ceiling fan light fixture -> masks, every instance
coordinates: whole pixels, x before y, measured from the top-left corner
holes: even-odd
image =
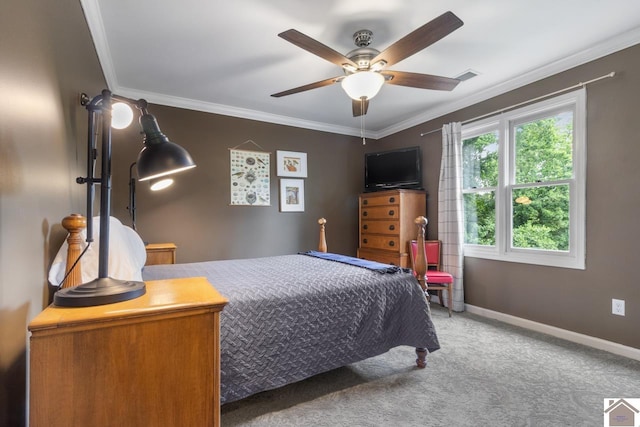
[[[342,65],[343,69],[348,72],[353,73],[357,72],[358,69],[354,66],[346,63]]]
[[[387,63],[383,60],[380,60],[373,64],[371,64],[370,69],[373,71],[380,71],[385,67]]]
[[[373,98],[377,94],[384,83],[385,79],[380,73],[371,71],[362,71],[350,75],[344,78],[341,83],[343,89],[349,97],[355,100],[360,100],[364,98],[368,100]]]

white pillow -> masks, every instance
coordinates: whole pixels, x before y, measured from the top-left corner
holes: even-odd
[[[115,279],[135,281],[142,281],[142,269],[146,261],[146,252],[144,243],[138,234],[131,228],[122,224],[117,218],[110,217],[110,227],[108,276]],[[100,217],[93,217],[93,241],[83,256],[80,262],[82,270],[82,283],[88,282],[98,277],[99,263]],[[65,239],[55,258],[49,271],[49,282],[56,287],[63,281],[66,267],[68,245]],[[82,250],[87,246],[86,237],[86,230],[82,230],[83,239],[81,243]]]

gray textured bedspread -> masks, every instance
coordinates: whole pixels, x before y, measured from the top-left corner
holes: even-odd
[[[221,314],[221,403],[238,400],[258,392],[275,388],[342,366],[383,353],[396,346],[403,345],[426,348],[431,352],[438,349],[439,345],[426,300],[415,278],[409,273],[383,274],[362,268],[303,255],[287,255],[271,257],[168,265],[147,266],[143,270],[143,280],[203,276],[230,301]],[[413,364],[415,359],[408,357],[407,364]]]

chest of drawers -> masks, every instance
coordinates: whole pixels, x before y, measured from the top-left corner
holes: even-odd
[[[410,267],[409,248],[409,241],[417,237],[417,230],[414,221],[417,216],[426,216],[426,192],[416,190],[389,190],[378,192],[361,194],[359,198],[359,246],[357,254],[359,258],[405,267]]]

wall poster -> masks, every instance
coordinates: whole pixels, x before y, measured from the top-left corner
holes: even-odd
[[[231,202],[230,205],[270,206],[270,152],[265,152],[230,149]]]

